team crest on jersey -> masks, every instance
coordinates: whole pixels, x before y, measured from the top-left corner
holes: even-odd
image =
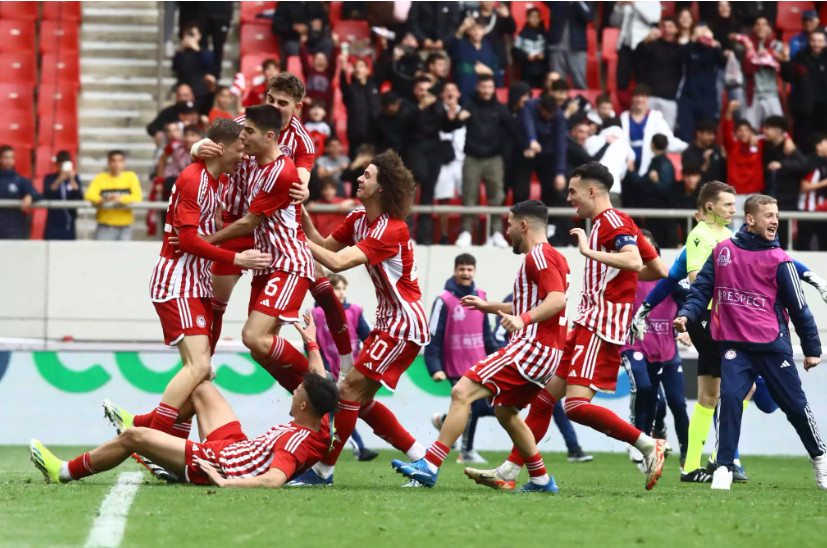
[[[200,315],[196,317],[196,324],[199,328],[203,328],[206,327],[206,320],[204,316]]]
[[[724,354],[725,359],[730,360],[734,359],[737,355],[735,350],[730,349]]]
[[[285,145],[280,145],[279,147],[282,154],[288,157],[291,157],[291,151],[289,147]]]
[[[465,308],[462,304],[455,306],[452,316],[454,321],[463,321],[466,317],[466,313]]]
[[[642,353],[638,351],[636,351],[635,353],[634,351],[633,357],[636,361],[640,361],[643,360],[644,357]]]
[[[717,266],[722,267],[728,266],[732,262],[731,258],[731,254],[729,248],[724,247],[721,252],[717,260]]]

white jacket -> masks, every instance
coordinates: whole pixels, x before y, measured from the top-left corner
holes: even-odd
[[[637,46],[660,21],[662,8],[660,1],[637,1],[630,4],[620,6],[616,4],[610,17],[610,22],[612,26],[620,27],[617,49],[624,45],[629,45],[633,51]]]
[[[607,136],[613,136],[617,139],[608,146],[599,162],[607,168],[614,178],[614,183],[611,189],[613,193],[622,193],[622,182],[626,175],[629,161],[634,162],[635,155],[628,141],[628,136],[621,127],[612,126],[604,129],[598,134],[589,137],[585,143],[585,149],[587,153],[593,156],[605,145]]]
[[[689,145],[675,136],[659,110],[649,109],[643,136],[641,160],[638,174],[644,176],[647,172],[648,168],[653,156],[651,145],[652,138],[657,134],[662,134],[666,136],[668,140],[667,152],[674,153],[682,153]],[[635,145],[632,141],[629,133],[630,111],[626,111],[621,114],[620,118],[623,130],[631,145]]]

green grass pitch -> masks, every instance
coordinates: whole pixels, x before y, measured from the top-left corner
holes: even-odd
[[[563,454],[546,454],[547,467],[555,476],[561,492],[556,495],[496,492],[468,481],[451,453],[435,489],[401,489],[403,479],[389,467],[396,453],[384,450],[374,462],[358,463],[345,451],[336,472],[336,486],[322,489],[240,490],[161,484],[147,474],[130,510],[121,546],[273,546],[282,547],[303,546],[372,547],[378,546],[479,547],[576,546],[824,546],[827,523],[827,494],[816,487],[807,458],[746,457],[744,463],[751,480],[747,485],[734,485],[731,492],[712,492],[708,485],[680,484],[677,459],[667,459],[664,476],[652,492],[644,491],[644,478],[622,454],[597,454],[594,462],[581,464],[567,463]],[[0,546],[83,546],[104,495],[121,471],[142,469],[132,461],[115,470],[68,485],[45,485],[28,458],[26,447],[4,446],[0,448]],[[53,447],[60,458],[75,457],[83,447]],[[482,452],[492,462],[500,462],[504,453]]]

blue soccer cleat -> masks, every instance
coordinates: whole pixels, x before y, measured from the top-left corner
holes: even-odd
[[[294,479],[286,483],[286,486],[292,487],[333,486],[333,474],[326,478],[321,477],[313,468],[310,468]]]
[[[548,483],[544,485],[540,485],[530,481],[514,492],[545,492],[558,493],[559,490],[553,476],[550,476]]]
[[[433,487],[437,480],[438,472],[432,472],[427,465],[425,458],[409,463],[394,459],[391,463],[392,467],[399,473],[409,478],[417,481],[426,487]]]

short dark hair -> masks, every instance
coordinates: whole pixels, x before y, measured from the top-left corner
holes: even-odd
[[[416,188],[416,183],[410,170],[406,167],[398,153],[392,150],[388,150],[372,158],[371,163],[377,168],[377,181],[381,188],[380,199],[382,208],[390,217],[402,220],[407,217],[413,204]]]
[[[110,150],[107,154],[107,160],[109,161],[115,156],[119,155],[124,157],[125,159],[125,152],[119,149],[112,149],[114,150]],[[2,153],[1,150],[0,153]]]
[[[334,287],[340,283],[342,283],[346,286],[349,284],[345,276],[339,273],[334,273],[330,272],[327,276],[329,282],[332,287]]]
[[[282,117],[280,111],[275,107],[271,105],[258,105],[249,107],[245,111],[246,119],[250,121],[259,129],[265,132],[273,131],[278,136],[281,130],[282,122]]]
[[[274,66],[277,70],[281,70],[281,65],[279,60],[275,58],[269,58],[264,61],[263,61],[261,65],[263,71],[265,69],[269,66]]]
[[[478,76],[477,84],[484,82],[493,81],[491,82],[495,81],[494,76],[490,74],[482,74]]]
[[[750,131],[755,132],[755,130],[749,121],[744,118],[742,118],[735,123],[734,130],[738,131],[742,126],[746,126]]]
[[[684,176],[689,175],[702,175],[702,164],[697,161],[688,160],[683,162],[682,167],[682,173]]]
[[[327,414],[336,412],[339,400],[339,392],[335,381],[314,373],[307,372],[303,377],[302,384],[306,393],[311,406],[317,415],[321,417]]]
[[[603,103],[608,103],[612,104],[612,101],[610,95],[606,94],[602,94],[596,97],[595,105],[599,105]]]
[[[65,150],[60,150],[56,155],[56,163],[61,163],[69,161],[73,160],[72,159],[70,152]]]
[[[468,253],[464,253],[457,256],[454,261],[455,267],[462,265],[469,265],[476,266],[476,260],[474,256]]]
[[[766,118],[763,122],[763,126],[766,127],[776,128],[783,131],[787,131],[789,124],[786,118],[782,116],[774,115]]]
[[[582,180],[590,180],[598,182],[607,192],[612,188],[614,180],[612,175],[607,168],[607,167],[596,161],[591,161],[579,166],[572,172],[571,177],[578,177]]]
[[[661,23],[668,22],[670,22],[676,25],[677,27],[677,21],[675,17],[665,17],[661,19]]]
[[[288,72],[282,72],[272,78],[267,83],[267,89],[286,93],[293,99],[295,103],[300,103],[304,97],[305,93],[305,86],[299,78]]]
[[[424,83],[433,84],[432,80],[426,76],[422,75],[417,77],[414,80],[414,86],[419,85],[417,84]]]
[[[668,139],[665,134],[655,134],[652,138],[651,143],[654,149],[658,151],[665,151],[668,146]]]
[[[430,66],[432,64],[436,61],[441,60],[445,60],[446,56],[444,54],[440,53],[432,53],[427,56],[426,61],[426,66]]]
[[[327,137],[325,141],[325,145],[329,145],[332,142],[337,142],[341,143],[341,140],[335,135],[331,135]]]
[[[380,96],[380,102],[382,107],[386,108],[391,105],[398,103],[401,100],[398,94],[392,91],[388,91]]]
[[[813,143],[815,144],[819,143],[824,140],[827,139],[827,133],[817,132],[816,132],[813,137]]]
[[[329,176],[319,178],[319,186],[320,190],[330,186],[334,188],[338,189],[338,185],[333,177]],[[328,280],[330,279],[328,276]]]
[[[232,119],[222,117],[214,120],[207,130],[207,137],[214,142],[226,145],[230,145],[236,141],[241,133],[243,127]],[[272,110],[278,110],[271,106],[267,106]]]
[[[313,101],[310,105],[309,110],[311,110],[315,108],[321,108],[325,110],[326,111],[327,109],[325,105],[325,104],[320,101],[316,100],[317,101]]]
[[[715,121],[709,118],[701,118],[696,124],[695,128],[695,132],[709,132],[716,133],[718,128],[718,127]]]
[[[562,78],[552,82],[550,87],[551,91],[560,91],[564,90],[567,91],[571,89],[566,79]]]
[[[515,218],[531,220],[537,221],[543,224],[548,224],[548,208],[544,203],[538,200],[526,200],[513,205],[510,209],[510,211]]]
[[[220,85],[219,85],[215,87],[214,95],[217,95],[225,91],[230,91],[230,88],[226,86]]]
[[[706,209],[705,204],[709,202],[715,202],[721,193],[727,193],[736,194],[736,190],[731,186],[720,181],[709,181],[701,187],[698,198],[698,209],[702,211]]]
[[[647,96],[647,97],[651,96],[651,89],[648,85],[644,84],[638,84],[633,88],[631,96],[633,97],[638,96]]]
[[[548,94],[543,94],[540,98],[538,105],[538,107],[548,112],[553,113],[557,111],[558,107],[556,101],[552,95]]]
[[[621,118],[615,117],[613,118],[608,118],[603,121],[602,128],[603,129],[610,127],[616,126],[618,127],[622,127],[622,123],[620,119]]]
[[[193,124],[189,124],[184,127],[183,132],[184,134],[189,133],[196,133],[201,134],[202,132],[198,125]]]

